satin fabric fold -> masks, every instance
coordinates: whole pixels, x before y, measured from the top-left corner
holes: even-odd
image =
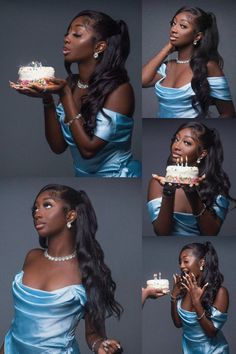
[[[5,338],[4,346],[5,354],[79,354],[79,347],[75,340],[75,330],[80,320],[84,315],[84,307],[87,300],[85,290],[83,285],[72,285],[53,291],[44,291],[28,287],[22,283],[23,271],[16,275],[12,285],[12,289],[15,307],[15,312],[13,321],[9,330]]]
[[[177,310],[183,326],[183,336],[182,340],[183,350],[183,354],[229,354],[229,347],[227,342],[221,330],[227,319],[227,313],[222,313],[214,307],[211,307],[211,314],[210,318],[214,325],[218,330],[216,336],[212,338],[208,337],[205,333],[197,319],[197,315],[196,312],[192,312],[182,309],[181,306],[182,300],[180,299],[177,303]]]
[[[173,228],[171,234],[173,236],[194,236],[201,235],[198,225],[196,217],[192,214],[175,212],[173,214]],[[221,195],[218,195],[212,207],[217,215],[223,222],[226,216],[228,210],[229,204],[228,199]],[[152,222],[157,219],[160,211],[162,201],[162,197],[148,201],[147,205],[149,214]]]
[[[159,68],[157,72],[163,77],[155,83],[155,93],[158,99],[159,103],[159,109],[158,118],[196,118],[198,114],[197,110],[192,107],[192,98],[195,94],[191,86],[191,82],[179,88],[172,88],[163,86],[162,82],[166,76],[166,70],[167,66],[164,62]],[[217,99],[228,101],[232,100],[228,83],[226,78],[224,76],[220,77],[207,77],[210,87],[210,96]],[[200,109],[200,105],[198,103],[196,108]]]
[[[96,127],[94,133],[95,136],[107,142],[107,144],[94,156],[92,158],[86,159],[82,157],[74,141],[69,127],[64,122],[65,114],[62,104],[59,104],[57,108],[57,113],[63,135],[70,149],[73,161],[75,176],[94,177],[139,177],[141,174],[141,166],[139,162],[133,159],[131,151],[131,141],[133,126],[133,119],[124,115],[118,113],[105,108],[100,112],[98,114],[96,118]]]

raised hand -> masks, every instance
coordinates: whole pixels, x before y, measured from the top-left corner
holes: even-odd
[[[105,339],[107,340],[103,340],[100,345],[97,352],[99,353],[97,354],[109,354],[122,353],[123,351],[121,347],[121,346],[118,341],[111,339]]]
[[[201,288],[198,284],[195,275],[192,273],[188,274],[185,274],[183,277],[183,281],[182,279],[181,284],[184,288],[186,288],[191,297],[192,303],[194,306],[199,304],[201,300],[201,298],[205,290],[208,285],[208,283],[207,283]]]

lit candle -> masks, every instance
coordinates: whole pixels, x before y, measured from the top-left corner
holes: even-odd
[[[159,272],[159,279],[161,279],[161,272]]]
[[[183,158],[182,155],[180,161],[181,159],[181,166],[183,166]]]
[[[177,158],[177,166],[179,166],[179,158]]]
[[[186,155],[185,166],[188,166],[188,159]]]

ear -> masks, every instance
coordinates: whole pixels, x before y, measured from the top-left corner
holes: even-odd
[[[101,41],[97,42],[95,46],[94,51],[98,53],[102,53],[106,50],[107,46],[107,45],[106,41]]]
[[[201,38],[202,39],[204,35],[203,32],[198,32],[195,37],[195,41],[199,42],[200,40],[201,42]]]
[[[203,267],[205,266],[205,259],[203,258],[199,260],[199,265]]]
[[[67,217],[66,215],[67,222],[71,222],[72,223],[77,219],[77,215],[78,215],[76,211],[75,210],[71,210],[67,213]]]
[[[199,157],[201,159],[202,159],[206,157],[208,153],[206,149],[202,150],[202,151]]]

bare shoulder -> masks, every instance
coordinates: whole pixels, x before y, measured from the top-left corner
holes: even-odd
[[[229,304],[229,295],[228,290],[224,287],[220,287],[217,293],[213,306],[219,310],[219,311],[223,312],[227,312]]]
[[[130,83],[129,84],[128,82],[123,84],[118,87],[113,91],[110,93],[105,102],[104,107],[111,110],[130,117],[133,115],[134,109],[134,94],[133,89]]]
[[[147,197],[148,201],[161,197],[162,197],[162,193],[163,189],[158,182],[158,181],[153,178],[149,181],[148,190],[148,195]]]
[[[207,64],[208,77],[217,77],[224,76],[224,74],[221,68],[220,68],[218,63],[214,61],[209,61]]]
[[[24,263],[24,267],[25,266],[35,261],[40,257],[42,256],[43,250],[39,248],[35,249],[33,249],[29,251],[26,255]]]

